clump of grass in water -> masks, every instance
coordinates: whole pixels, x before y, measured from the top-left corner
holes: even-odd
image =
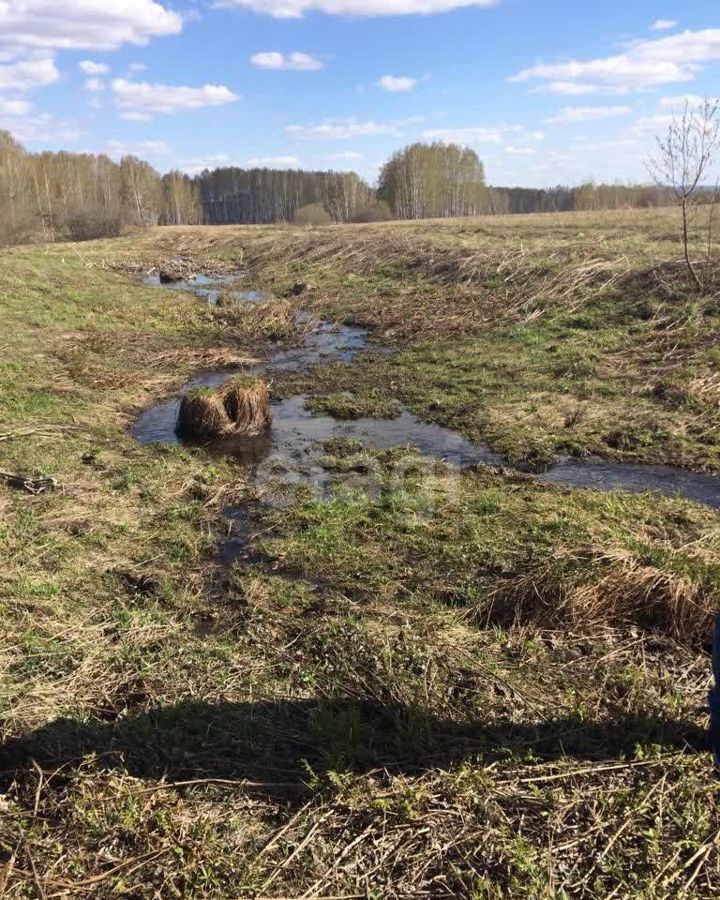
[[[231,379],[222,386],[220,393],[227,414],[235,429],[249,434],[256,434],[262,432],[269,426],[271,417],[269,392],[266,383],[260,379],[241,375]]]
[[[228,433],[231,429],[231,423],[221,397],[214,390],[207,388],[195,388],[184,395],[180,403],[177,426],[177,431],[180,436],[190,438],[210,439]]]
[[[184,395],[181,401],[178,416],[177,432],[183,437],[209,439],[220,437],[235,432],[257,434],[265,430],[270,424],[270,400],[267,386],[262,380],[249,376],[236,376],[216,390],[208,388],[196,388]]]

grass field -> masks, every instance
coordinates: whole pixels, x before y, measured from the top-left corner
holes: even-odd
[[[58,489],[32,494],[0,479],[0,897],[263,898],[711,898],[720,892],[718,784],[705,746],[708,622],[720,602],[720,511],[685,499],[555,487],[509,469],[428,464],[407,448],[374,451],[344,441],[324,447],[328,472],[374,470],[381,489],[342,488],[319,497],[304,486],[253,521],[258,562],[221,564],[219,550],[229,525],[222,511],[258,499],[251,477],[230,459],[165,445],[139,446],[128,433],[135,416],[203,370],[236,369],[280,342],[291,346],[303,338],[295,310],[369,327],[376,345],[355,360],[273,377],[274,395],[307,394],[312,408],[343,416],[395,414],[400,405],[490,447],[526,470],[539,469],[559,455],[670,465],[720,475],[720,282],[701,299],[690,291],[681,265],[673,210],[329,227],[209,227],[152,229],[113,241],[19,248],[0,257],[0,471],[55,478]],[[195,272],[248,271],[247,283],[271,297],[260,304],[207,306],[191,295],[140,285],[140,271],[176,259]]]

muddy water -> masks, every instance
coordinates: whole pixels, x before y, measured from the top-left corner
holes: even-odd
[[[502,465],[503,459],[489,448],[469,441],[456,431],[422,421],[405,409],[396,419],[337,420],[328,416],[316,415],[305,409],[305,397],[298,396],[273,403],[271,428],[268,434],[252,438],[237,436],[206,446],[209,452],[231,455],[250,471],[259,486],[307,483],[324,490],[341,479],[324,467],[322,443],[334,437],[360,441],[369,448],[379,449],[405,445],[415,447],[424,457],[440,459],[457,466],[485,463]],[[562,459],[537,477],[543,481],[608,491],[653,492],[666,495],[678,495],[720,509],[720,477],[663,466],[614,463],[598,459]],[[350,362],[358,352],[367,348],[367,332],[359,328],[322,323],[317,330],[307,336],[301,348],[276,351],[251,371],[269,375],[278,370],[295,371],[324,362],[339,361]],[[139,417],[131,430],[140,443],[160,442],[179,443],[175,428],[180,400],[179,396],[152,408]],[[205,375],[187,384],[179,394],[199,385],[214,386],[224,382],[229,372]],[[168,286],[176,290],[190,290],[204,298],[208,286],[199,281],[174,283]]]

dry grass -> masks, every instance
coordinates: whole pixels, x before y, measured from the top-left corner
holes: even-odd
[[[220,390],[219,394],[227,414],[235,430],[246,434],[258,434],[265,430],[269,427],[271,418],[270,409],[270,396],[266,383],[260,379],[243,376],[236,376],[224,384]]]
[[[220,327],[223,327],[228,335],[234,338],[250,342],[261,340],[268,341],[283,341],[287,343],[297,343],[307,331],[312,330],[314,323],[311,318],[301,324],[296,320],[295,307],[287,301],[277,300],[249,303],[231,296],[224,300],[222,296],[218,306],[214,311],[213,317]]]
[[[688,392],[691,398],[702,404],[706,404],[715,408],[720,408],[720,373],[715,372],[692,380],[688,386]]]
[[[623,885],[626,897],[712,897],[714,886],[717,832],[703,805],[713,807],[713,791],[689,754],[669,753],[653,759],[623,763],[538,766],[530,776],[522,765],[478,775],[469,765],[453,772],[346,779],[329,793],[290,806],[273,825],[274,805],[262,792],[229,779],[181,786],[155,785],[114,772],[98,775],[82,770],[65,789],[53,770],[32,772],[26,803],[36,803],[37,817],[29,834],[34,852],[61,862],[60,847],[47,847],[41,820],[62,819],[67,804],[77,810],[77,830],[63,833],[65,850],[77,855],[75,878],[37,866],[47,895],[107,897],[132,892],[136,896],[173,895],[350,900],[426,898],[502,900],[507,897],[563,896],[603,898],[613,893],[613,870],[623,858],[635,875]],[[16,848],[10,879],[18,898],[37,891],[29,840]],[[132,853],[119,859],[114,854],[139,803],[158,825],[139,835]],[[637,832],[672,834],[679,841],[684,829],[693,851],[655,849],[650,835],[638,843]],[[105,832],[106,844],[94,842],[85,821],[99,805],[104,810],[96,825]],[[184,880],[175,869],[180,848],[184,848]],[[205,842],[208,856],[186,851]],[[91,855],[100,848],[107,859],[102,865]],[[518,825],[519,809],[533,811]],[[648,853],[657,868],[648,866]]]
[[[592,298],[609,294],[656,294],[671,302],[688,287],[679,240],[677,209],[667,209],[492,217],[322,227],[311,230],[289,226],[181,226],[145,230],[127,239],[73,247],[67,252],[80,253],[89,264],[143,270],[160,267],[168,257],[179,258],[186,270],[210,272],[249,271],[255,283],[285,297],[299,280],[313,287],[303,295],[302,304],[322,314],[330,312],[370,325],[394,342],[420,341],[437,337],[453,338],[481,334],[494,327],[536,319],[549,310],[581,308]],[[224,313],[231,328],[262,315],[259,311],[229,309]],[[695,252],[704,254],[702,221],[697,222]]]
[[[582,450],[617,430],[639,460],[654,458],[683,430],[696,461],[714,449],[714,296],[699,303],[684,294],[680,269],[660,265],[677,251],[672,213],[544,216],[304,230],[295,228],[156,228],[119,241],[9,252],[0,268],[0,287],[14,340],[5,342],[0,367],[0,468],[57,478],[58,490],[35,495],[0,485],[0,782],[0,896],[26,898],[343,898],[502,900],[717,897],[720,876],[718,791],[703,742],[709,663],[701,651],[704,623],[720,589],[718,513],[686,501],[562,489],[486,468],[456,476],[440,466],[432,479],[393,465],[407,450],[377,451],[378,492],[289,493],[284,508],[242,521],[223,517],[252,493],[238,466],[200,450],[136,445],[127,433],[129,412],[170,394],[200,367],[222,367],[262,353],[268,336],[296,341],[296,307],[368,323],[402,343],[404,354],[317,370],[311,379],[331,401],[398,400],[481,439],[487,414],[500,442],[518,420],[533,423],[527,446],[544,448],[554,428]],[[213,311],[191,297],[141,287],[116,271],[159,264],[171,256],[186,259],[187,271],[231,271],[248,266],[280,295],[299,279],[316,285],[295,301]],[[219,551],[237,522],[259,562],[220,566]],[[686,395],[655,397],[652,386],[670,374]],[[241,415],[262,419],[259,401]]]
[[[501,580],[471,615],[474,620],[484,624],[501,623],[505,625],[533,623],[539,627],[556,628],[567,627],[587,633],[609,628],[633,627],[659,632],[696,647],[706,645],[720,597],[717,588],[706,583],[703,579],[662,569],[628,550],[611,546],[561,548],[543,567],[533,568],[516,578]]]
[[[222,396],[218,393],[206,388],[197,388],[186,393],[181,399],[178,416],[177,428],[178,434],[186,438],[212,439],[228,433],[235,427],[229,416]]]
[[[401,222],[304,229],[291,226],[255,226],[171,227],[143,231],[128,239],[70,248],[94,264],[133,267],[138,271],[160,266],[167,257],[180,258],[187,270],[215,272],[250,270],[256,280],[283,295],[299,280],[318,286],[304,300],[326,310],[331,303],[386,331],[394,339],[477,333],[501,322],[517,321],[547,308],[584,303],[588,296],[617,287],[623,290],[650,286],[671,295],[683,281],[675,209]],[[699,221],[697,251],[703,251]],[[358,294],[358,303],[346,302]]]
[[[267,386],[262,380],[245,376],[235,376],[216,390],[208,388],[195,388],[183,395],[179,408],[177,430],[182,437],[210,440],[234,433],[256,435],[267,429],[270,423],[270,398]]]

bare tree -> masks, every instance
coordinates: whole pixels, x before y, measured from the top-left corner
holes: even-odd
[[[665,137],[657,139],[658,153],[648,161],[648,167],[657,185],[669,185],[674,191],[682,209],[682,237],[685,262],[692,281],[699,292],[703,293],[707,284],[712,243],[712,230],[714,206],[717,201],[718,192],[709,195],[704,180],[708,176],[716,154],[720,146],[720,100],[707,100],[693,109],[686,100],[681,118],[674,116]],[[700,272],[690,256],[690,234],[697,206],[704,202],[710,202],[707,230],[707,242],[705,266]]]

